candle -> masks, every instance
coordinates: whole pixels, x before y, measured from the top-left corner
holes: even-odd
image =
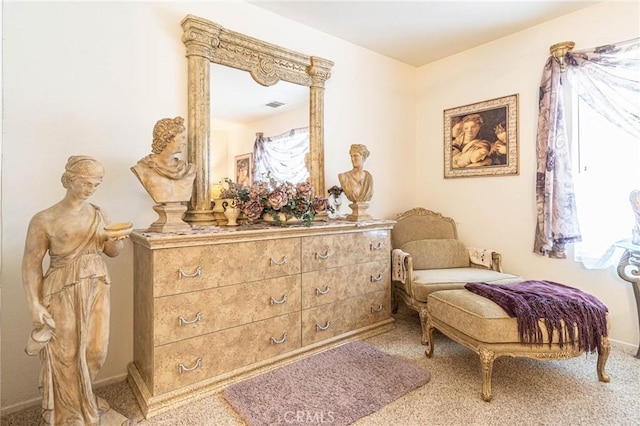
[[[211,200],[219,199],[222,190],[222,186],[219,182],[215,184],[211,184],[210,187],[210,196]]]

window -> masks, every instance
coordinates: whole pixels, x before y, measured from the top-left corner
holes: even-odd
[[[628,196],[632,190],[640,188],[640,140],[614,125],[577,96],[573,95],[571,105],[575,106],[573,117],[573,141],[572,152],[574,181],[578,219],[582,236],[582,242],[574,244],[574,259],[580,261],[588,268],[603,268],[616,265],[623,250],[616,250],[613,244],[618,241],[630,238],[635,219]]]

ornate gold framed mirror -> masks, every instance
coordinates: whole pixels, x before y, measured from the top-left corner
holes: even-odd
[[[188,142],[188,161],[196,165],[197,171],[193,193],[184,220],[195,225],[208,225],[217,223],[213,217],[209,192],[210,136],[210,63],[216,63],[249,72],[255,81],[264,86],[272,86],[281,80],[310,87],[309,108],[309,180],[317,194],[324,195],[325,189],[324,178],[324,83],[331,76],[330,72],[333,62],[319,57],[309,56],[232,31],[206,19],[188,14],[181,23],[184,32],[182,39],[186,47],[188,62],[188,118],[187,122]]]

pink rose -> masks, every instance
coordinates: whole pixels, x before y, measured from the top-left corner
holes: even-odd
[[[267,200],[269,205],[276,210],[280,210],[283,206],[287,205],[289,200],[286,192],[280,189],[276,189],[271,193],[270,193]]]

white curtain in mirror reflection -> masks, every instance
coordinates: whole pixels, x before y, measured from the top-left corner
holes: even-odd
[[[261,133],[256,133],[256,139],[254,145],[254,181],[266,181],[268,176],[280,182],[287,181],[293,183],[305,182],[309,179],[308,161],[309,149],[309,127],[293,129],[277,136],[266,137]]]

